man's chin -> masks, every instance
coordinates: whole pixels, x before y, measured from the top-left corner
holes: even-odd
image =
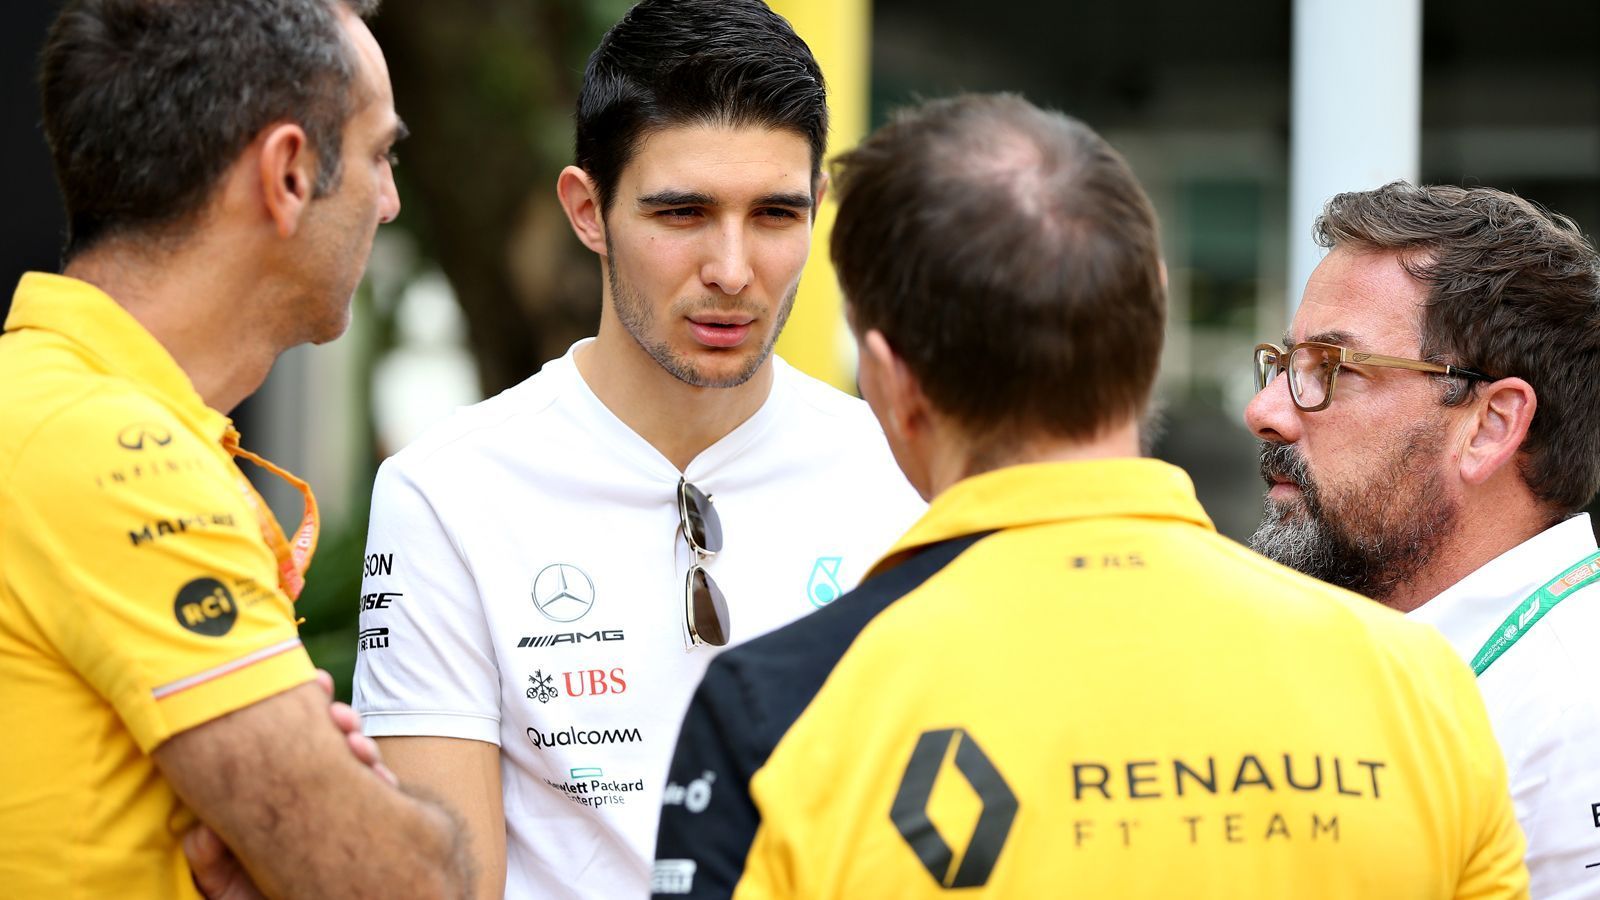
[[[1309,513],[1303,496],[1297,491],[1289,497],[1274,496],[1274,492],[1269,492],[1264,501],[1264,512],[1266,520],[1288,523],[1298,523],[1307,520]]]
[[[741,386],[757,375],[773,354],[771,346],[758,349],[740,348],[728,351],[708,351],[702,348],[690,354],[677,356],[669,360],[656,359],[668,371],[681,381],[694,387],[709,388],[732,388]]]
[[[308,342],[315,345],[321,345],[329,343],[344,335],[349,329],[352,319],[351,305],[347,303],[343,308],[342,314],[333,316],[317,325],[308,337]]]

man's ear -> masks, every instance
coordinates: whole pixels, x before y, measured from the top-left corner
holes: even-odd
[[[313,196],[318,163],[301,126],[291,123],[281,123],[270,127],[261,136],[257,167],[264,206],[280,237],[287,238],[295,235]]]
[[[600,256],[607,255],[604,221],[598,187],[588,173],[576,166],[569,165],[563,169],[558,177],[557,192],[559,201],[575,234],[586,247]]]
[[[1521,378],[1503,378],[1479,389],[1479,396],[1473,405],[1474,415],[1468,422],[1459,465],[1463,482],[1476,485],[1484,483],[1514,459],[1524,442],[1537,406],[1536,394],[1530,385]]]
[[[886,432],[901,441],[914,440],[925,432],[929,423],[930,406],[920,384],[903,359],[894,350],[880,330],[872,329],[860,341],[864,381],[870,380],[875,409]]]
[[[828,172],[824,171],[818,174],[814,191],[811,222],[814,227],[820,215],[822,205],[827,195],[831,183]]]

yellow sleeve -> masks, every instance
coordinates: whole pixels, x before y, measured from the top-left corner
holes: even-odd
[[[91,397],[58,415],[29,440],[11,477],[13,502],[0,551],[0,564],[12,593],[56,653],[114,707],[142,750],[148,753],[173,735],[313,679],[314,670],[298,638],[291,601],[277,587],[276,563],[225,453],[191,432],[166,409],[140,395]]]

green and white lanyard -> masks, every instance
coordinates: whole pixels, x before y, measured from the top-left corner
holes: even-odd
[[[1534,592],[1512,611],[1473,658],[1471,666],[1475,674],[1480,676],[1486,670],[1530,628],[1569,594],[1600,579],[1600,552],[1596,552]]]

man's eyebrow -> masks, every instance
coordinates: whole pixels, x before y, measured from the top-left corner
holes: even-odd
[[[706,193],[694,191],[668,189],[639,197],[636,201],[638,205],[648,207],[710,206],[715,205],[715,198]]]
[[[636,202],[640,207],[666,208],[688,206],[716,206],[718,202],[714,196],[700,191],[667,189],[639,197]],[[751,203],[756,207],[775,206],[796,209],[809,209],[813,206],[811,196],[804,192],[777,192],[760,196]]]
[[[1306,342],[1314,342],[1336,344],[1343,346],[1349,346],[1353,335],[1339,330],[1328,330],[1311,335],[1306,338]],[[1286,346],[1288,345],[1286,336]]]
[[[777,206],[798,209],[810,209],[813,204],[811,195],[803,192],[780,192],[762,196],[755,201],[755,206]]]

